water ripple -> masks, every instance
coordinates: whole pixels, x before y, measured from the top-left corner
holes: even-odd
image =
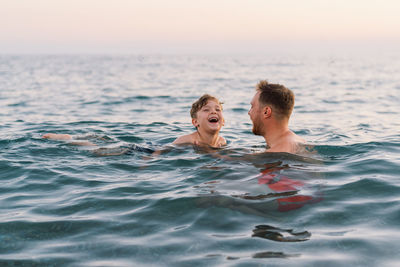
[[[8,69],[0,73],[1,94],[0,175],[0,266],[121,266],[166,265],[201,266],[217,265],[330,266],[394,266],[400,261],[398,239],[400,182],[398,178],[400,145],[397,118],[399,82],[397,76],[399,64],[391,58],[364,58],[295,56],[291,57],[191,56],[0,56],[0,65]],[[251,134],[252,125],[247,113],[256,81],[267,78],[272,82],[280,82],[293,89],[296,95],[296,104],[290,127],[314,146],[317,154],[312,157],[295,156],[285,153],[262,153],[265,149],[264,139]],[[98,156],[93,149],[40,138],[44,133],[53,132],[69,134],[107,149],[123,148],[133,144],[154,149],[162,148],[180,135],[194,132],[189,113],[191,103],[203,93],[213,94],[223,99],[226,124],[221,133],[228,141],[228,148],[209,152],[191,147],[168,149],[158,157],[138,151],[122,156]]]

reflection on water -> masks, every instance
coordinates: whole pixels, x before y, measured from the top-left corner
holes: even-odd
[[[258,237],[267,239],[280,242],[299,242],[309,240],[310,236],[311,238],[311,234],[307,231],[299,232],[295,232],[291,229],[282,229],[275,227],[267,225],[257,225],[253,231],[253,237]]]
[[[266,252],[262,252],[256,253],[253,255],[251,256],[254,258],[285,258],[297,257],[301,256],[298,254],[286,254],[282,252],[272,252],[268,251]]]
[[[284,259],[289,258],[298,257],[301,255],[299,254],[286,254],[282,252],[278,252],[266,251],[265,252],[261,252],[255,253],[250,256],[244,256],[240,257],[236,256],[225,256],[227,260],[237,260],[241,259],[252,258],[256,259],[258,258],[262,259],[275,258],[279,258]],[[224,255],[218,254],[210,254],[205,257],[221,257]]]

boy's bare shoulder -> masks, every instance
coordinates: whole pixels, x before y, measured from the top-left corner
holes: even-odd
[[[227,143],[226,139],[224,137],[220,136],[219,135],[219,139],[218,142],[219,146],[225,146]]]
[[[205,144],[201,143],[196,132],[190,134],[178,137],[172,144],[175,145],[185,145],[190,144],[198,146],[208,146],[208,144]],[[225,146],[227,143],[224,137],[220,136],[219,135],[218,140],[217,147]]]
[[[194,134],[196,133],[191,133],[193,134],[184,135],[177,138],[172,144],[176,145],[185,144],[194,144],[195,142],[195,138]]]

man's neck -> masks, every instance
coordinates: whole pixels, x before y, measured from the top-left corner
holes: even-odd
[[[273,125],[269,125],[268,129],[266,129],[266,133],[263,136],[269,148],[273,148],[278,144],[279,144],[285,139],[292,133],[289,128],[287,123],[276,123]]]

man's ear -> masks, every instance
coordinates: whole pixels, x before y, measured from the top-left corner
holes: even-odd
[[[272,110],[270,106],[265,106],[263,109],[263,116],[264,118],[268,118],[272,116]]]
[[[197,119],[198,118],[192,118],[192,124],[197,128],[199,125]]]

